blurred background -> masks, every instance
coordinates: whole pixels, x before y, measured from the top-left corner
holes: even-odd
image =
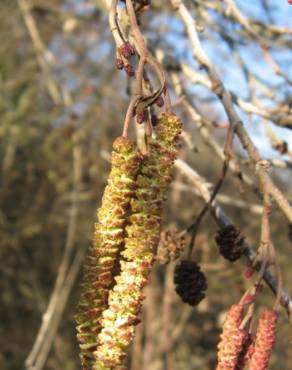
[[[130,78],[115,68],[115,47],[108,26],[107,1],[91,0],[1,0],[0,13],[0,172],[0,370],[80,369],[74,319],[78,300],[83,258],[92,238],[96,210],[100,203],[110,166],[111,142],[121,133],[123,121],[132,88]],[[229,2],[188,0],[187,5],[198,21],[202,43],[226,86],[238,100],[251,104],[239,106],[238,111],[260,153],[273,164],[271,174],[288,199],[292,200],[292,125],[291,121],[292,37],[292,6],[285,0],[236,1],[237,8],[249,23],[240,23]],[[211,216],[206,215],[196,240],[196,256],[208,279],[208,295],[196,309],[183,304],[175,293],[172,280],[175,263],[155,265],[146,293],[147,297],[134,344],[129,350],[129,367],[133,370],[169,370],[214,369],[216,362],[216,349],[223,317],[227,309],[239,299],[249,284],[243,276],[245,260],[230,264],[219,255],[214,240],[217,227]],[[140,18],[141,27],[153,53],[164,53],[164,64],[170,82],[179,78],[200,119],[195,119],[175,90],[171,90],[176,112],[182,117],[185,131],[180,156],[210,183],[216,183],[221,173],[222,159],[212,144],[222,149],[228,121],[222,107],[206,83],[206,75],[193,59],[191,45],[182,22],[171,9],[167,1],[152,1],[151,7]],[[245,186],[230,172],[217,199],[229,217],[244,234],[251,245],[257,247],[260,238],[261,202],[251,187]],[[181,231],[190,224],[202,209],[203,203],[184,176],[176,171],[166,206],[164,228],[173,225]],[[292,295],[291,277],[292,226],[275,206],[271,216],[272,236],[281,266],[286,290]],[[277,342],[270,369],[289,370],[292,362],[291,332],[286,314],[282,308]],[[235,151],[242,169],[257,187],[256,177],[239,143],[235,141]],[[259,311],[273,303],[273,295],[265,286],[256,307]],[[198,122],[204,120],[208,132],[207,137]],[[268,49],[271,58],[263,56],[263,45]]]

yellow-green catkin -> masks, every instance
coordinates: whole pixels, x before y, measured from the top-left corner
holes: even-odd
[[[110,292],[108,309],[103,312],[101,321],[102,329],[98,337],[98,347],[94,354],[96,360],[94,368],[96,370],[121,368],[125,357],[125,349],[133,338],[135,326],[139,321],[138,317],[144,297],[142,290],[146,284],[156,252],[159,241],[162,211],[166,190],[171,178],[171,174],[178,147],[177,140],[181,130],[181,121],[173,114],[163,114],[160,118],[158,124],[155,128],[155,137],[149,144],[149,152],[142,163],[140,172],[137,177],[135,196],[131,202],[131,214],[129,218],[129,224],[126,228],[125,249],[121,254],[123,259],[120,263],[121,273],[115,278],[116,284]]]
[[[80,347],[80,353],[82,368],[87,370],[92,370],[93,362],[93,352],[96,348],[97,344],[97,336],[100,330],[100,317],[102,312],[107,308],[108,300],[108,292],[112,287],[114,282],[113,277],[116,269],[119,272],[118,263],[119,254],[124,245],[125,229],[130,208],[130,201],[134,194],[136,177],[141,164],[141,156],[138,152],[133,142],[123,137],[118,137],[113,144],[112,161],[112,166],[108,181],[102,200],[102,204],[97,213],[98,221],[95,226],[95,233],[93,242],[86,260],[83,279],[81,297],[76,318],[78,332],[77,337]]]

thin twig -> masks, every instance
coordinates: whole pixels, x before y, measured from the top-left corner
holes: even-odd
[[[194,56],[202,67],[206,69],[212,85],[212,91],[217,95],[223,106],[229,119],[230,124],[247,152],[254,165],[257,169],[256,173],[258,176],[261,183],[265,182],[270,195],[271,195],[276,202],[278,206],[290,221],[292,223],[292,207],[279,189],[275,185],[269,175],[263,170],[261,165],[262,159],[257,149],[250,138],[245,129],[242,121],[234,108],[231,96],[224,86],[213,65],[202,47],[197,33],[196,22],[185,5],[182,0],[170,0],[174,8],[179,14],[185,25],[193,47]]]
[[[34,362],[26,363],[27,369],[32,370],[41,370],[43,369],[47,359],[55,336],[57,332],[59,326],[71,292],[73,287],[75,283],[83,262],[85,254],[87,249],[83,247],[77,251],[73,261],[69,269],[61,289],[57,298],[54,314],[50,320],[50,324],[49,329],[46,333],[44,340],[45,339],[36,356]]]
[[[46,75],[46,81],[48,90],[50,95],[52,99],[55,103],[60,103],[62,100],[59,89],[57,84],[52,76],[52,65],[54,62],[54,57],[52,53],[48,50],[42,40],[38,29],[35,21],[30,11],[29,3],[25,0],[18,0],[18,5],[20,9],[28,31],[35,49],[37,59],[39,64]]]
[[[62,258],[59,266],[57,275],[47,308],[42,317],[42,323],[39,329],[31,351],[25,361],[27,369],[34,369],[34,364],[38,362],[38,358],[42,352],[43,345],[48,346],[48,341],[47,336],[50,329],[60,302],[60,296],[66,280],[71,263],[72,255],[75,241],[78,212],[78,192],[80,187],[82,163],[82,155],[78,136],[80,135],[80,131],[75,131],[73,141],[74,141],[73,154],[73,189],[71,195],[71,205],[69,213],[69,220],[65,245]],[[40,366],[37,370],[41,370]]]

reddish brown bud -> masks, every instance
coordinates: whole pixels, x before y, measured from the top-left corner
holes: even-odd
[[[250,266],[247,266],[246,270],[244,272],[244,277],[248,279],[251,278],[254,273],[254,269]]]
[[[119,49],[120,53],[127,59],[128,59],[132,56],[135,55],[135,49],[129,42],[125,42]]]
[[[131,77],[135,76],[135,71],[132,65],[130,64],[129,64],[124,67],[124,68],[128,76]]]
[[[159,107],[163,107],[164,105],[164,98],[163,100],[162,96],[159,96],[157,100],[156,101],[156,105]]]
[[[116,61],[116,65],[117,69],[122,70],[124,67],[124,63],[122,59],[121,58],[117,58]]]
[[[248,305],[254,302],[255,298],[256,298],[255,294],[247,294],[244,299],[243,303],[244,305]]]
[[[131,55],[134,56],[136,53],[135,49],[133,45],[129,44],[128,48]]]
[[[136,116],[136,120],[138,124],[142,124],[143,123],[145,118],[145,114],[144,111],[139,111],[141,112],[138,112]]]

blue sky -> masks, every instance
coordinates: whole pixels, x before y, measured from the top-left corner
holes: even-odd
[[[226,87],[245,100],[249,98],[249,89],[241,69],[236,62],[227,44],[213,31],[206,28],[205,32],[212,35],[212,40],[206,40],[203,33],[201,37],[205,49],[210,58],[216,66],[219,73]],[[179,59],[188,63],[197,68],[197,64],[193,61],[192,52],[188,40],[183,37],[184,26],[179,19],[166,13],[153,18],[152,25],[152,36],[157,37],[157,32],[161,32],[161,40],[165,41]],[[239,47],[239,55],[248,66],[253,74],[277,88],[276,99],[283,100],[287,96],[292,95],[292,90],[281,76],[276,76],[264,59],[261,50],[251,39],[249,42]],[[266,17],[262,7],[262,1],[235,0],[237,5],[245,16],[264,22],[272,21],[274,25],[285,27],[292,27],[292,6],[288,4],[287,0],[267,0],[268,7],[272,9],[270,21]],[[254,142],[260,150],[263,156],[270,158],[277,158],[281,156],[273,150],[266,136],[264,127],[257,116],[250,117],[242,113],[241,115],[248,130]],[[109,57],[114,65],[114,58],[108,44],[98,37],[98,26],[94,32],[92,29],[86,38],[87,62],[91,64],[97,63]],[[72,10],[72,6],[77,15],[84,16],[90,15],[94,10],[94,2],[85,0],[66,0],[65,4]],[[69,46],[66,53],[62,53],[58,50],[64,47],[65,39],[59,39],[51,46],[54,53],[63,58],[58,58],[66,70],[66,64],[74,63],[74,56]],[[292,53],[287,50],[280,50],[275,57],[292,80]],[[287,129],[271,124],[274,131],[281,138],[292,148],[292,130]],[[74,90],[79,88],[82,82],[78,76],[66,74],[68,87]],[[208,96],[209,92],[204,88],[193,87],[188,85],[191,91],[200,96]],[[222,22],[222,16],[210,10],[209,15],[217,22]],[[273,107],[274,101],[265,99],[262,103],[268,108]],[[227,32],[232,34],[234,25],[224,22]],[[224,119],[224,111],[218,102],[215,107]],[[169,32],[164,32],[163,27],[168,28]],[[97,36],[93,37],[95,32]],[[151,31],[149,34],[151,39]]]
[[[238,65],[227,44],[213,31],[206,29],[205,32],[212,35],[211,40],[206,40],[205,36],[200,36],[205,50],[216,67],[226,87],[244,99],[249,99],[249,91],[247,83],[241,68]],[[252,39],[247,43],[239,47],[239,55],[249,68],[252,73],[260,79],[267,82],[270,86],[276,88],[275,99],[279,101],[284,100],[286,96],[292,96],[292,89],[282,77],[275,74],[268,63],[264,59],[260,48]],[[268,5],[272,10],[272,20],[268,20],[264,13],[261,5],[261,1],[256,2],[250,1],[236,1],[237,5],[245,16],[254,20],[265,22],[272,21],[274,25],[291,28],[292,24],[292,6],[285,0],[281,1],[267,1]],[[280,154],[271,148],[271,144],[266,136],[265,129],[257,115],[252,117],[242,113],[241,116],[249,133],[263,156],[267,158],[280,158]],[[192,52],[189,44],[184,41],[182,42],[184,27],[180,20],[172,18],[171,23],[172,32],[167,34],[167,40],[169,45],[174,45],[173,52],[181,59],[186,61],[195,67],[197,66],[193,59]],[[292,79],[292,51],[283,49],[274,54],[275,58],[281,65],[286,74]],[[292,149],[292,130],[279,127],[271,123],[272,129],[279,138],[285,140]],[[272,108],[276,102],[271,99],[262,98],[263,106],[268,108]],[[222,17],[210,10],[210,14],[216,22],[222,21]],[[226,25],[227,31],[232,33],[234,26],[224,21],[224,26]],[[206,89],[201,89],[202,96],[206,96]],[[220,107],[220,104],[216,104],[218,111],[224,112]],[[198,94],[199,89],[190,89]],[[289,39],[292,41],[292,34]],[[237,24],[236,28],[241,28]]]

